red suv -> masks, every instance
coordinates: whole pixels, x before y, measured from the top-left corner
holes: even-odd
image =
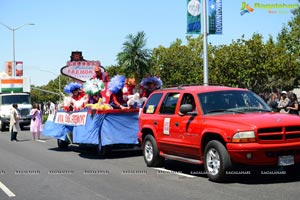
[[[143,107],[140,117],[138,137],[142,146],[144,159],[148,167],[152,167],[161,165],[165,158],[170,159],[197,164],[203,164],[208,177],[213,181],[217,182],[224,181],[230,173],[226,173],[236,164],[275,166],[285,166],[294,165],[300,162],[300,117],[295,115],[274,113],[266,103],[256,94],[246,89],[217,86],[183,86],[176,88],[171,88],[158,90],[152,93]]]

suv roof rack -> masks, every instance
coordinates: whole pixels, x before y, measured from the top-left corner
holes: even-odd
[[[184,89],[185,86],[200,86],[201,84],[201,86],[204,84],[194,83],[192,84],[187,84],[173,85],[169,85],[166,87],[164,88],[167,89],[174,89],[172,88],[177,89]],[[222,84],[212,83],[207,86],[225,86]]]

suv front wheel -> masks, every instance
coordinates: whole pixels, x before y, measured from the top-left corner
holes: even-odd
[[[146,163],[148,167],[155,167],[160,166],[163,162],[164,160],[165,159],[160,156],[159,155],[159,150],[158,150],[156,142],[153,136],[151,135],[147,135],[144,140],[143,145],[143,156]]]
[[[205,149],[204,156],[204,165],[208,178],[212,181],[216,182],[220,182],[225,181],[227,175],[226,172],[230,170],[232,167],[230,157],[224,145],[220,142],[216,140],[211,140],[207,145]]]

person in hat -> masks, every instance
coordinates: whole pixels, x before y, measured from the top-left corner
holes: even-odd
[[[123,90],[126,78],[124,76],[120,75],[115,75],[108,84],[108,89],[111,93],[109,104],[115,109],[128,109],[128,106],[126,101],[124,100],[123,95]]]
[[[69,111],[78,110],[83,109],[88,100],[88,95],[86,95],[84,91],[82,89],[82,84],[77,82],[70,82],[72,83],[68,83],[64,88],[64,91],[69,94],[71,95],[71,99],[70,104]]]
[[[107,91],[109,79],[109,76],[107,72],[106,72],[104,67],[103,67],[99,64],[97,64],[94,68],[94,74],[91,79],[92,80],[99,80],[103,82],[104,84],[104,89],[102,89],[98,94],[92,95],[95,97],[99,99],[100,97],[104,103],[108,103],[110,96],[108,94],[109,92]]]
[[[88,79],[83,85],[83,89],[86,94],[88,94],[89,99],[88,102],[90,104],[97,104],[101,97],[102,100],[102,96],[101,91],[105,89],[105,86],[102,80],[96,79]]]
[[[93,79],[98,79],[103,81],[104,82],[108,82],[108,74],[104,69],[104,68],[99,65],[97,65],[94,67],[94,71],[95,73],[92,78]]]
[[[287,93],[286,91],[282,91],[281,94],[280,100],[277,107],[278,108],[280,113],[288,113],[287,109],[286,109],[288,105],[290,100],[289,99],[288,97],[287,99]]]
[[[160,78],[156,76],[148,76],[150,77],[143,78],[140,85],[144,88],[143,92],[141,96],[142,97],[146,97],[148,98],[151,93],[155,90],[160,89],[162,86],[162,82]]]

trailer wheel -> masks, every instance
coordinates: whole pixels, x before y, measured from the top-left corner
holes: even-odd
[[[101,145],[102,144],[98,145],[98,151],[97,152],[100,157],[103,158],[107,157],[111,151],[112,150],[110,146],[109,145],[105,146],[101,146]]]
[[[63,140],[57,139],[57,144],[60,149],[66,149],[68,147],[69,143]]]
[[[1,121],[1,125],[0,125],[2,133],[3,132],[4,132],[6,127],[4,123]]]

